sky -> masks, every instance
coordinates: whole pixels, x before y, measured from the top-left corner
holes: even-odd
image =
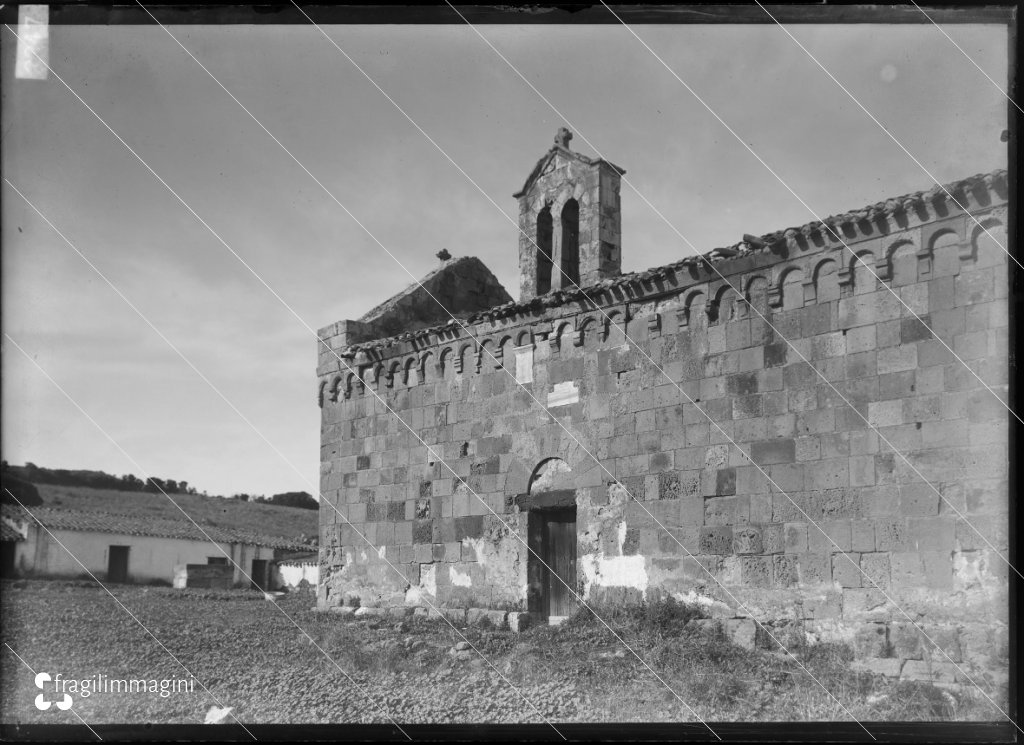
[[[518,291],[517,191],[561,125],[573,131],[572,149],[609,159],[627,171],[622,188],[623,271],[643,270],[721,246],[914,191],[1007,166],[1006,26],[955,23],[941,27],[1001,88],[995,87],[933,24],[799,25],[786,28],[920,163],[913,161],[778,25],[642,25],[634,28],[650,51],[622,25],[325,26],[352,63],[313,26],[50,26],[49,57],[52,69],[222,238],[223,244],[57,79],[15,79],[13,26],[0,30],[0,166],[5,177],[195,366],[194,370],[4,182],[2,186],[2,453],[6,461],[185,480],[209,494],[318,492],[319,454],[315,329],[359,316],[436,267],[438,250],[479,257],[515,297]],[[167,34],[168,30],[278,139],[280,146]],[[778,175],[773,175],[662,64],[659,57]],[[358,64],[460,168],[456,167],[354,66]],[[557,110],[558,114],[477,35],[478,29]]]

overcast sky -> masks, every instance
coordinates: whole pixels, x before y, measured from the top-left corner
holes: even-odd
[[[328,26],[328,34],[458,163],[500,210],[448,162],[340,52],[310,26],[169,27],[171,31],[403,265],[388,256],[161,28],[133,26],[51,27],[51,67],[314,329],[361,314],[435,267],[439,250],[482,258],[514,296],[518,293],[515,193],[561,125],[574,131],[573,149],[606,157],[628,171],[622,191],[624,271],[642,270],[693,254],[680,232],[701,252],[815,219],[623,26],[482,26],[478,28],[569,121],[563,121],[467,26]],[[3,457],[12,462],[183,479],[212,494],[316,491],[319,457],[315,337],[197,221],[59,81],[14,79],[15,38],[6,27],[1,38],[2,171],[286,457],[282,459],[4,183],[2,187],[3,327],[139,464],[134,466],[5,338],[3,345]],[[637,26],[642,39],[822,217],[935,184],[778,26]],[[945,182],[1006,166],[1006,99],[933,25],[792,25],[789,30],[938,179]],[[1005,91],[1008,37],[1004,26],[950,25],[944,29]]]

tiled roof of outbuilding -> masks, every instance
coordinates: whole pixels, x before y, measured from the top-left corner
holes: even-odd
[[[296,565],[314,563],[318,563],[319,559],[319,554],[314,551],[301,552],[291,553],[278,559],[277,562],[278,565]]]
[[[218,542],[248,544],[281,549],[308,550],[309,546],[287,538],[216,526],[201,525],[202,530],[186,519],[179,520],[104,512],[68,510],[40,507],[31,509],[31,515],[17,506],[4,505],[4,514],[14,517],[17,510],[17,519],[28,520],[31,525],[37,520],[50,530],[65,530],[98,532],[123,535],[144,536],[206,541],[211,539]]]
[[[16,530],[6,522],[0,520],[0,541],[5,542],[15,542],[24,540],[23,536]]]

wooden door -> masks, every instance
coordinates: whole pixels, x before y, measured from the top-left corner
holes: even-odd
[[[544,554],[543,559],[549,569],[543,571],[545,607],[548,616],[568,616],[572,614],[576,605],[574,594],[576,587],[576,509],[572,509],[541,512],[544,538],[543,543]]]
[[[107,581],[117,583],[127,583],[129,575],[128,570],[129,546],[110,546],[108,554],[108,562]]]
[[[268,589],[267,575],[268,573],[268,560],[253,559],[251,569],[251,577],[253,581],[253,588],[265,591]]]

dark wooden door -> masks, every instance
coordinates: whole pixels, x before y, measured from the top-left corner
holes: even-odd
[[[253,588],[265,591],[268,589],[267,575],[268,573],[268,564],[267,560],[252,559],[251,577],[253,581]]]
[[[544,537],[543,543],[544,553],[543,558],[549,569],[544,571],[544,591],[546,611],[549,616],[568,616],[572,614],[576,605],[573,593],[576,588],[576,510],[574,509],[541,512]]]
[[[128,582],[129,574],[128,569],[129,551],[130,547],[126,546],[110,546],[108,556],[108,564],[107,581],[117,583],[124,583]]]
[[[16,573],[15,565],[16,549],[16,541],[3,541],[0,545],[0,549],[2,549],[2,564],[0,564],[0,575],[4,578],[13,578]]]

